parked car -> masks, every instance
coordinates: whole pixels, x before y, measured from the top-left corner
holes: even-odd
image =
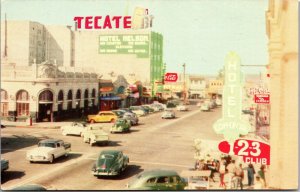
[[[119,117],[117,118],[122,118],[125,113],[125,111],[121,110],[112,110],[113,114],[114,113]]]
[[[133,190],[184,190],[187,184],[184,179],[180,177],[176,171],[170,170],[148,170],[150,171],[145,171],[137,175],[132,181],[127,184],[127,188]]]
[[[40,161],[53,163],[55,159],[56,159],[62,156],[67,156],[68,154],[71,150],[71,144],[58,139],[46,139],[39,142],[37,147],[28,151],[26,155],[27,159],[31,163]]]
[[[130,130],[131,124],[130,120],[124,119],[118,119],[111,128],[110,132],[113,133],[118,132],[122,133],[123,132],[129,132]]]
[[[200,108],[201,111],[210,111],[210,108],[208,104],[207,103],[203,103]]]
[[[126,112],[123,117],[123,119],[126,119],[130,121],[131,123],[131,125],[137,125],[139,121],[139,119],[135,113],[128,113]]]
[[[161,105],[156,103],[155,104],[151,104],[151,106],[154,110],[156,112],[163,111],[164,109],[165,108]]]
[[[86,128],[87,127],[87,123],[83,122],[74,122],[70,125],[64,126],[61,127],[62,135],[77,135],[82,136],[82,134]]]
[[[138,116],[145,116],[146,114],[145,108],[144,110],[142,107],[138,106],[130,106],[130,110],[136,114]]]
[[[175,108],[179,111],[188,111],[188,107],[185,105],[179,105]]]
[[[93,175],[98,177],[106,175],[112,176],[121,174],[126,168],[128,166],[129,160],[128,156],[124,155],[122,151],[116,150],[105,150],[101,152],[98,157],[92,168],[92,173]]]
[[[118,117],[114,112],[110,111],[102,111],[97,114],[95,115],[89,115],[88,114],[87,121],[91,123],[100,122],[112,122],[112,123],[116,121],[118,118]]]
[[[9,190],[20,191],[46,191],[47,189],[47,188],[41,185],[35,184],[25,184],[27,185],[22,185],[11,189]]]
[[[149,107],[148,107],[142,105],[140,106],[146,113],[147,114],[151,113],[150,112],[150,111]]]
[[[88,126],[90,127],[87,127],[85,131],[84,131],[82,135],[83,135],[83,140],[85,143],[89,143],[91,146],[96,143],[103,143],[107,145],[109,144],[109,137],[107,132],[103,131],[102,127],[92,126]]]
[[[165,110],[162,115],[161,118],[164,119],[171,119],[175,118],[175,112],[172,110]]]
[[[187,178],[188,183],[186,187],[185,186],[185,190],[208,190],[210,186],[209,181],[210,181],[209,177],[211,173],[211,171],[209,170],[200,170],[202,171],[196,170],[185,170],[181,172],[181,176]]]
[[[2,172],[8,169],[9,167],[9,161],[4,159],[1,159],[1,172]]]
[[[121,110],[128,113],[134,113],[131,109],[127,108],[122,108],[118,110]]]
[[[150,106],[152,105],[142,105],[142,107],[147,108],[145,109],[149,111],[149,113],[152,113],[156,111]]]
[[[176,108],[176,104],[173,103],[173,102],[169,102],[166,104],[166,108]]]

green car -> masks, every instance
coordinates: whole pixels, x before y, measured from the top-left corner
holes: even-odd
[[[125,155],[124,155],[122,151],[116,150],[103,150],[99,155],[94,165],[93,164],[92,173],[93,175],[98,177],[99,178],[101,176],[113,176],[118,175],[123,171],[125,170],[128,165],[129,161],[129,158]]]
[[[176,171],[170,170],[151,170],[149,171],[145,171],[142,173],[136,176],[136,178],[127,185],[128,189],[133,190],[184,190],[184,189],[187,185],[183,178],[180,177]]]
[[[131,122],[129,120],[123,119],[118,119],[111,128],[111,132],[110,130],[111,133],[119,132],[123,133],[121,132],[129,132],[131,127]]]

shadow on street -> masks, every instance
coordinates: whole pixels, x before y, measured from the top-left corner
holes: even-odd
[[[10,171],[8,170],[1,173],[1,184],[2,184],[10,180],[17,179],[19,179],[25,175],[24,171]]]

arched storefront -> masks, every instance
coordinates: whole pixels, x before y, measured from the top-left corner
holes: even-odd
[[[7,91],[6,91],[2,89],[1,90],[1,99],[0,97],[1,101],[1,105],[0,112],[1,112],[0,116],[3,117],[7,117],[8,115],[8,96]]]
[[[21,121],[25,120],[29,117],[30,113],[29,108],[30,103],[29,98],[29,94],[28,92],[24,90],[21,90],[17,92],[16,97],[16,118]]]
[[[41,122],[45,121],[49,121],[53,122],[53,93],[49,90],[45,90],[41,92],[38,97],[39,98],[38,103],[38,116],[37,120]]]

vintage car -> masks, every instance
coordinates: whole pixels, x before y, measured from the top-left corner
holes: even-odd
[[[86,128],[87,127],[87,123],[83,122],[74,122],[70,125],[64,126],[61,127],[62,135],[77,135],[81,136],[83,132]]]
[[[9,167],[9,161],[4,159],[1,159],[1,172],[2,172],[8,169]]]
[[[156,111],[150,106],[152,105],[142,105],[143,109],[144,107],[148,112],[149,113],[153,113]]]
[[[187,185],[185,188],[185,190],[208,190],[210,185],[209,182],[209,177],[211,173],[211,171],[209,170],[201,170],[203,171],[195,170],[185,170],[181,172],[181,176],[187,178]]]
[[[124,119],[118,119],[111,128],[110,132],[113,133],[118,132],[122,133],[123,132],[129,132],[130,130],[131,124],[130,120]]]
[[[85,130],[82,135],[83,136],[83,140],[85,143],[89,143],[91,146],[96,143],[103,143],[107,145],[109,144],[109,138],[108,133],[105,132],[102,128],[103,127],[92,126],[88,126]]]
[[[47,188],[41,185],[35,184],[25,184],[27,185],[22,185],[11,189],[9,190],[18,191],[46,191],[47,189]]]
[[[163,111],[164,109],[165,108],[161,105],[157,103],[153,103],[155,104],[151,104],[151,106],[154,110],[156,112]]]
[[[110,111],[102,111],[97,114],[95,115],[88,115],[87,117],[87,121],[91,123],[102,122],[112,122],[112,123],[116,121],[118,118],[118,117],[114,112]]]
[[[43,140],[38,143],[38,147],[33,149],[29,150],[26,155],[27,161],[28,159],[30,163],[40,161],[53,163],[56,158],[63,156],[67,156],[68,154],[71,150],[71,145],[70,143],[66,143],[62,140],[56,139],[47,139]]]
[[[123,115],[123,119],[126,119],[130,121],[131,123],[131,125],[137,125],[139,121],[139,119],[136,114],[132,113],[127,113],[127,112]]]
[[[127,184],[127,188],[131,190],[184,190],[187,184],[184,180],[184,179],[180,177],[176,171],[170,170],[148,170],[150,171],[145,171],[139,174],[131,181]]]
[[[130,106],[130,108],[129,109],[138,116],[145,116],[147,114],[145,110],[145,109],[140,106]]]
[[[201,105],[200,110],[203,111],[210,111],[210,108],[208,104],[205,103]]]
[[[118,117],[118,118],[122,118],[124,116],[125,112],[126,111],[120,110],[112,110],[112,112],[116,114]]]
[[[128,165],[129,161],[129,160],[128,156],[124,155],[122,151],[116,150],[105,150],[101,152],[98,157],[92,168],[92,173],[93,175],[98,177],[103,176],[113,176],[118,175],[123,171],[125,170]]]
[[[188,111],[188,107],[185,105],[179,105],[175,108],[179,111]]]
[[[171,119],[175,118],[175,112],[172,110],[165,110],[162,115],[161,118],[164,119]]]

